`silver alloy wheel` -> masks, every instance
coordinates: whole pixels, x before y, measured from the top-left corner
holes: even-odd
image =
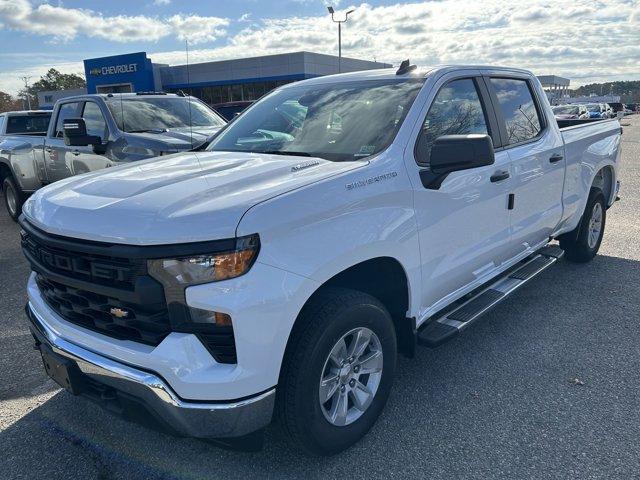
[[[15,192],[13,188],[9,183],[5,183],[5,193],[8,209],[12,216],[15,216],[17,212],[17,200]]]
[[[377,335],[371,329],[361,327],[352,330],[343,335],[334,346],[326,359],[321,376],[319,386],[319,400],[323,414],[330,423],[336,426],[343,426],[348,425],[359,419],[371,404],[376,394],[382,377],[383,363],[383,355],[381,343]]]
[[[594,204],[589,222],[588,231],[588,237],[587,239],[589,248],[594,249],[598,242],[601,234],[603,213],[601,203],[598,202]]]

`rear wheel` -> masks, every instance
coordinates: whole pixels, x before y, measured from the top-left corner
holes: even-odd
[[[16,221],[21,213],[23,202],[23,197],[19,189],[12,178],[9,176],[4,179],[2,187],[6,207],[9,214],[14,221]]]
[[[392,320],[385,307],[376,299],[364,293],[343,289],[330,289],[315,296],[305,308],[293,332],[283,364],[278,390],[277,412],[280,422],[292,445],[313,454],[330,455],[344,450],[359,440],[372,427],[386,403],[393,381],[397,352],[395,332]]]
[[[560,247],[565,250],[565,255],[568,260],[579,263],[587,262],[593,259],[596,255],[600,247],[603,238],[606,220],[606,203],[604,195],[600,189],[593,187],[590,192],[586,207],[581,221],[578,227],[573,231],[560,237]]]

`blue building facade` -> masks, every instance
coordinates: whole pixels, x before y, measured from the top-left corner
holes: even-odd
[[[342,57],[341,61],[335,56],[302,51],[290,53],[173,66],[152,62],[145,52],[140,52],[83,60],[87,85],[86,93],[117,93],[162,91],[175,93],[181,91],[199,98],[209,105],[231,102],[256,100],[273,89],[285,84],[310,78],[338,73],[391,67],[390,64]],[[51,108],[56,100],[86,92],[80,91],[46,91],[38,95],[40,108]]]
[[[155,79],[154,66],[144,51],[135,53],[84,60],[85,73],[88,93],[117,93],[147,91],[154,91],[157,85]]]

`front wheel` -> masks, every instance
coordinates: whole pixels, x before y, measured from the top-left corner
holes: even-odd
[[[397,350],[393,321],[385,307],[376,299],[364,293],[343,289],[330,289],[318,294],[304,309],[293,332],[283,364],[278,390],[277,414],[292,445],[317,455],[330,455],[345,450],[367,433],[379,416],[389,396],[395,370]]]
[[[568,260],[579,263],[584,263],[593,259],[596,255],[600,247],[603,238],[606,220],[606,203],[604,195],[600,189],[593,187],[590,192],[582,219],[577,229],[560,237],[560,247],[565,250],[565,255]]]
[[[2,187],[3,194],[7,210],[12,219],[16,221],[21,213],[23,201],[22,195],[19,189],[16,185],[10,175],[4,179]]]

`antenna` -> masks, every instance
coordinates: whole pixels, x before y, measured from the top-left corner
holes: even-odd
[[[402,75],[412,71],[416,69],[418,67],[415,65],[410,64],[409,58],[405,60],[400,63],[400,66],[396,72],[396,75]]]
[[[187,97],[189,112],[189,117],[190,139],[191,147],[193,150],[193,134],[192,123],[191,100],[190,76],[189,67],[189,56],[188,39],[185,39],[186,59],[187,85],[189,89],[189,97]]]
[[[122,131],[125,132],[126,132],[125,116],[124,112],[123,103],[123,95],[121,91],[120,96],[120,104],[122,120]]]

